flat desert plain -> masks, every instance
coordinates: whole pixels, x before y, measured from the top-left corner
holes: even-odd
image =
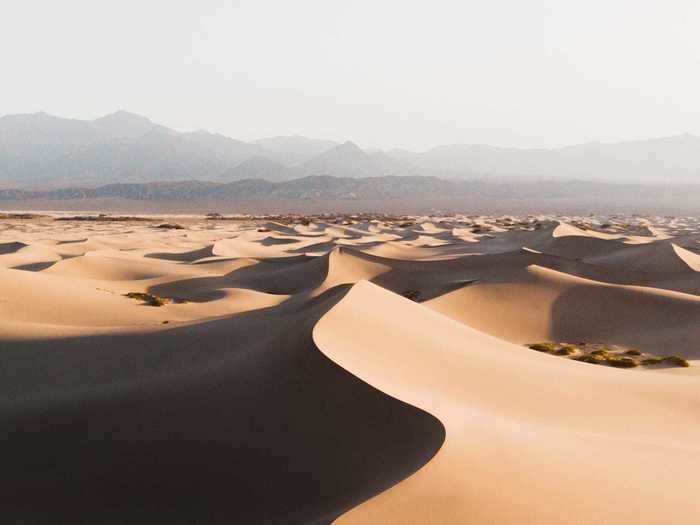
[[[655,217],[454,216],[444,217],[323,216],[262,218],[26,216],[9,215],[0,220],[0,522],[11,524],[299,524],[600,525],[698,524],[700,513],[700,222],[693,218]]]

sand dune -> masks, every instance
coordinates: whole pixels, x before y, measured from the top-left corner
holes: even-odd
[[[380,390],[434,414],[446,426],[447,440],[435,458],[415,475],[339,519],[337,523],[626,523],[697,522],[697,483],[700,464],[700,420],[696,417],[699,399],[695,380],[652,374],[636,374],[558,359],[522,349],[471,329],[370,284],[361,282],[314,327],[314,339],[320,349],[338,364]]]
[[[695,343],[700,335],[700,296],[645,287],[608,284],[581,278],[537,266],[530,266],[510,275],[505,283],[501,278],[485,280],[441,296],[425,304],[430,308],[478,329],[508,341],[519,343],[550,340],[561,341],[601,341],[632,346],[651,351],[669,348],[693,358],[700,358],[700,351]]]
[[[167,218],[182,228],[160,228],[161,220],[100,221],[0,220],[0,426],[3,430],[0,515],[9,523],[327,524],[336,523],[387,524],[617,524],[698,523],[696,487],[700,484],[700,397],[697,386],[700,366],[700,223],[691,218],[623,217],[343,217],[210,220],[193,217]],[[611,345],[688,359],[690,367],[639,366],[627,371],[533,351],[522,345],[546,341]]]
[[[668,272],[695,272],[700,271],[700,256],[672,243],[657,243],[644,245],[615,250],[609,253],[586,258],[589,263],[635,271]]]

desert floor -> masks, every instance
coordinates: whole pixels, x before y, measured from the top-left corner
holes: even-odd
[[[443,217],[334,216],[215,219],[196,217],[68,217],[49,214],[27,218],[0,216],[0,523],[25,524],[358,524],[591,525],[698,524],[700,512],[700,222],[694,218],[644,217],[459,216]]]

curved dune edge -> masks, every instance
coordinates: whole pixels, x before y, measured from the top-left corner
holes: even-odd
[[[315,348],[310,334],[316,321],[341,298],[347,287],[337,287],[313,299],[292,301],[280,306],[150,333],[97,334],[57,339],[17,341],[4,351],[0,379],[0,427],[13,429],[0,448],[2,501],[0,515],[11,523],[194,523],[244,523],[327,524],[341,513],[407,477],[434,456],[444,440],[444,427],[432,415],[383,394],[334,364]]]
[[[477,331],[365,281],[359,283],[314,326],[313,337],[317,347],[332,360],[367,383],[392,396],[431,413],[445,425],[447,436],[444,446],[432,460],[410,478],[338,518],[337,524],[515,524],[610,523],[622,524],[697,523],[697,488],[700,483],[700,396],[694,379],[661,374],[637,374],[554,358],[525,350]]]

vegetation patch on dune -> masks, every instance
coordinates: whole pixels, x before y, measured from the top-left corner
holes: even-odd
[[[47,215],[44,215],[32,213],[0,213],[0,220],[27,220],[39,218],[48,217]]]
[[[605,362],[605,358],[601,356],[592,354],[583,354],[573,357],[573,359],[579,361],[594,364],[602,364]]]
[[[113,216],[106,214],[100,214],[95,216],[91,215],[75,216],[67,216],[54,218],[57,221],[68,221],[91,222],[149,222],[162,220],[156,218],[137,216]]]
[[[683,367],[690,367],[689,361],[680,356],[675,355],[667,356],[661,356],[618,345],[610,345],[599,343],[580,342],[575,344],[560,342],[539,342],[525,345],[530,349],[540,352],[558,356],[565,356],[580,362],[609,366],[617,368],[633,368],[641,366],[661,365]]]
[[[141,292],[129,292],[123,295],[132,299],[139,300],[150,306],[160,307],[170,303],[183,304],[189,302],[185,299],[176,297],[160,297],[149,293]]]
[[[676,366],[685,367],[689,367],[690,365],[688,361],[680,356],[673,355],[671,356],[667,356],[662,358],[662,362]]]
[[[537,351],[549,353],[553,352],[556,348],[556,343],[535,343],[527,345],[530,349]]]
[[[154,306],[158,307],[163,306],[167,303],[165,299],[148,293],[140,292],[129,292],[124,295],[129,298],[139,300],[150,306]]]
[[[625,357],[617,355],[611,354],[606,357],[606,364],[618,368],[633,368],[639,366],[639,362],[631,357]]]
[[[553,353],[556,355],[563,356],[567,356],[571,355],[576,354],[577,350],[576,347],[569,345],[562,345],[562,346],[556,349]]]

